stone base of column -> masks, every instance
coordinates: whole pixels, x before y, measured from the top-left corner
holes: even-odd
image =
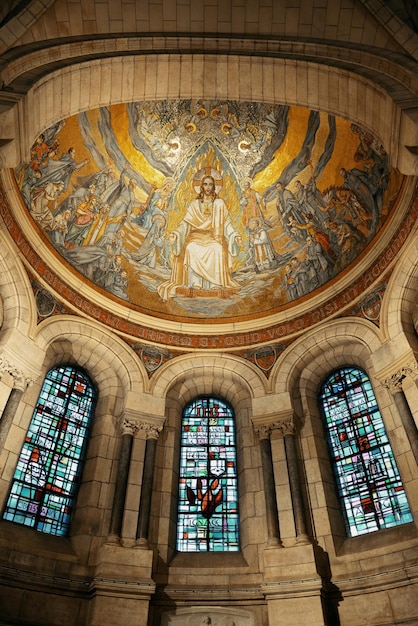
[[[131,626],[147,626],[148,622],[149,604],[151,594],[146,587],[142,586],[142,588],[135,584],[126,584],[122,589],[122,580],[119,584],[115,581],[105,581],[95,580],[92,584],[92,589],[93,597],[90,602],[88,617],[88,622],[89,626],[114,626],[117,624],[128,624]]]
[[[326,626],[323,613],[321,594],[320,587],[307,589],[305,583],[304,587],[300,586],[297,591],[293,586],[287,590],[283,589],[281,591],[284,597],[271,597],[266,593],[268,609],[269,626],[296,626]]]
[[[133,547],[143,549],[148,549],[149,545],[148,544],[148,540],[145,538],[138,538],[136,541],[135,546]]]
[[[266,577],[262,589],[268,604],[269,626],[318,626],[324,626],[325,622],[324,618],[322,597],[323,591],[323,581],[317,570],[314,548],[311,543],[299,544],[278,550],[265,549],[264,554],[264,560]]]
[[[283,548],[283,544],[281,540],[278,538],[270,538],[267,543],[266,549],[270,549]]]
[[[136,550],[132,547],[123,547],[117,544],[107,543],[101,547],[90,588],[91,599],[89,603],[88,622],[89,626],[113,626],[117,624],[129,624],[133,626],[147,626],[150,599],[155,590],[155,584],[152,578],[152,563],[153,555],[151,550]]]

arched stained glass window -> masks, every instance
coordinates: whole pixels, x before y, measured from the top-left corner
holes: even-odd
[[[177,538],[177,550],[184,552],[239,551],[239,527],[235,427],[234,415],[231,407],[221,400],[210,397],[200,397],[192,402],[184,409],[182,422],[181,437]]]
[[[82,463],[88,438],[90,424],[96,396],[94,388],[88,377],[80,371],[71,367],[62,366],[50,370],[45,378],[18,461],[9,496],[3,515],[3,519],[25,525],[45,533],[63,536],[68,534],[71,515],[82,468]]]
[[[325,380],[320,391],[320,402],[325,421],[332,461],[346,522],[347,532],[351,537],[410,522],[412,518],[406,495],[369,378],[362,370],[352,367],[347,367],[335,371]]]

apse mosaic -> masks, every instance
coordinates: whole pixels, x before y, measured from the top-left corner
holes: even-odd
[[[381,229],[401,188],[402,176],[390,168],[386,151],[374,136],[348,121],[307,109],[253,102],[173,100],[122,104],[84,112],[64,120],[45,131],[32,146],[30,161],[14,171],[26,208],[51,245],[66,262],[99,289],[145,313],[196,320],[250,318],[272,313],[321,289],[358,258]]]

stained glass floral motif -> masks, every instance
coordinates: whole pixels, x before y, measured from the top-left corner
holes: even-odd
[[[82,468],[82,462],[88,438],[89,428],[95,401],[95,391],[91,382],[85,374],[71,367],[52,368],[45,378],[19,458],[13,480],[10,494],[3,515],[3,519],[22,524],[48,534],[64,536],[68,534],[70,521]]]
[[[231,408],[223,401],[210,397],[201,397],[190,403],[183,412],[181,440],[177,537],[177,549],[184,552],[239,551],[239,528],[235,428],[234,416]]]
[[[348,366],[332,373],[322,385],[320,393],[320,402],[325,422],[332,461],[345,518],[347,531],[351,537],[413,521],[405,492],[391,447],[370,381],[362,370]]]

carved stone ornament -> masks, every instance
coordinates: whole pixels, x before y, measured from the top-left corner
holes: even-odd
[[[120,430],[122,435],[128,434],[134,436],[138,429],[138,424],[133,421],[128,420],[124,418],[119,422]]]
[[[146,434],[146,439],[157,439],[163,427],[159,425],[156,425],[151,423],[137,420],[122,418],[119,422],[119,427],[122,435],[127,434],[134,436],[141,431]]]
[[[145,432],[147,440],[148,439],[158,439],[158,437],[163,427],[158,425],[152,424],[148,422],[139,422],[138,425],[139,430],[141,430]]]
[[[269,424],[262,424],[264,425],[260,425],[254,426],[255,431],[257,434],[260,440],[262,439],[266,439],[270,438],[271,430],[271,425]]]
[[[396,372],[389,377],[382,381],[383,386],[387,388],[391,393],[395,393],[398,391],[402,391],[402,382],[406,377],[410,377],[414,379],[414,380],[418,378],[418,364],[415,362],[406,365],[401,368]]]
[[[260,439],[264,439],[269,438],[273,431],[278,431],[281,436],[283,437],[287,435],[294,435],[296,432],[296,427],[295,422],[293,418],[288,419],[279,421],[272,422],[268,424],[261,424],[255,426],[255,430]]]
[[[3,374],[7,373],[13,378],[14,384],[14,388],[24,391],[34,383],[33,379],[24,375],[23,372],[13,365],[2,356],[0,356],[0,380]]]

